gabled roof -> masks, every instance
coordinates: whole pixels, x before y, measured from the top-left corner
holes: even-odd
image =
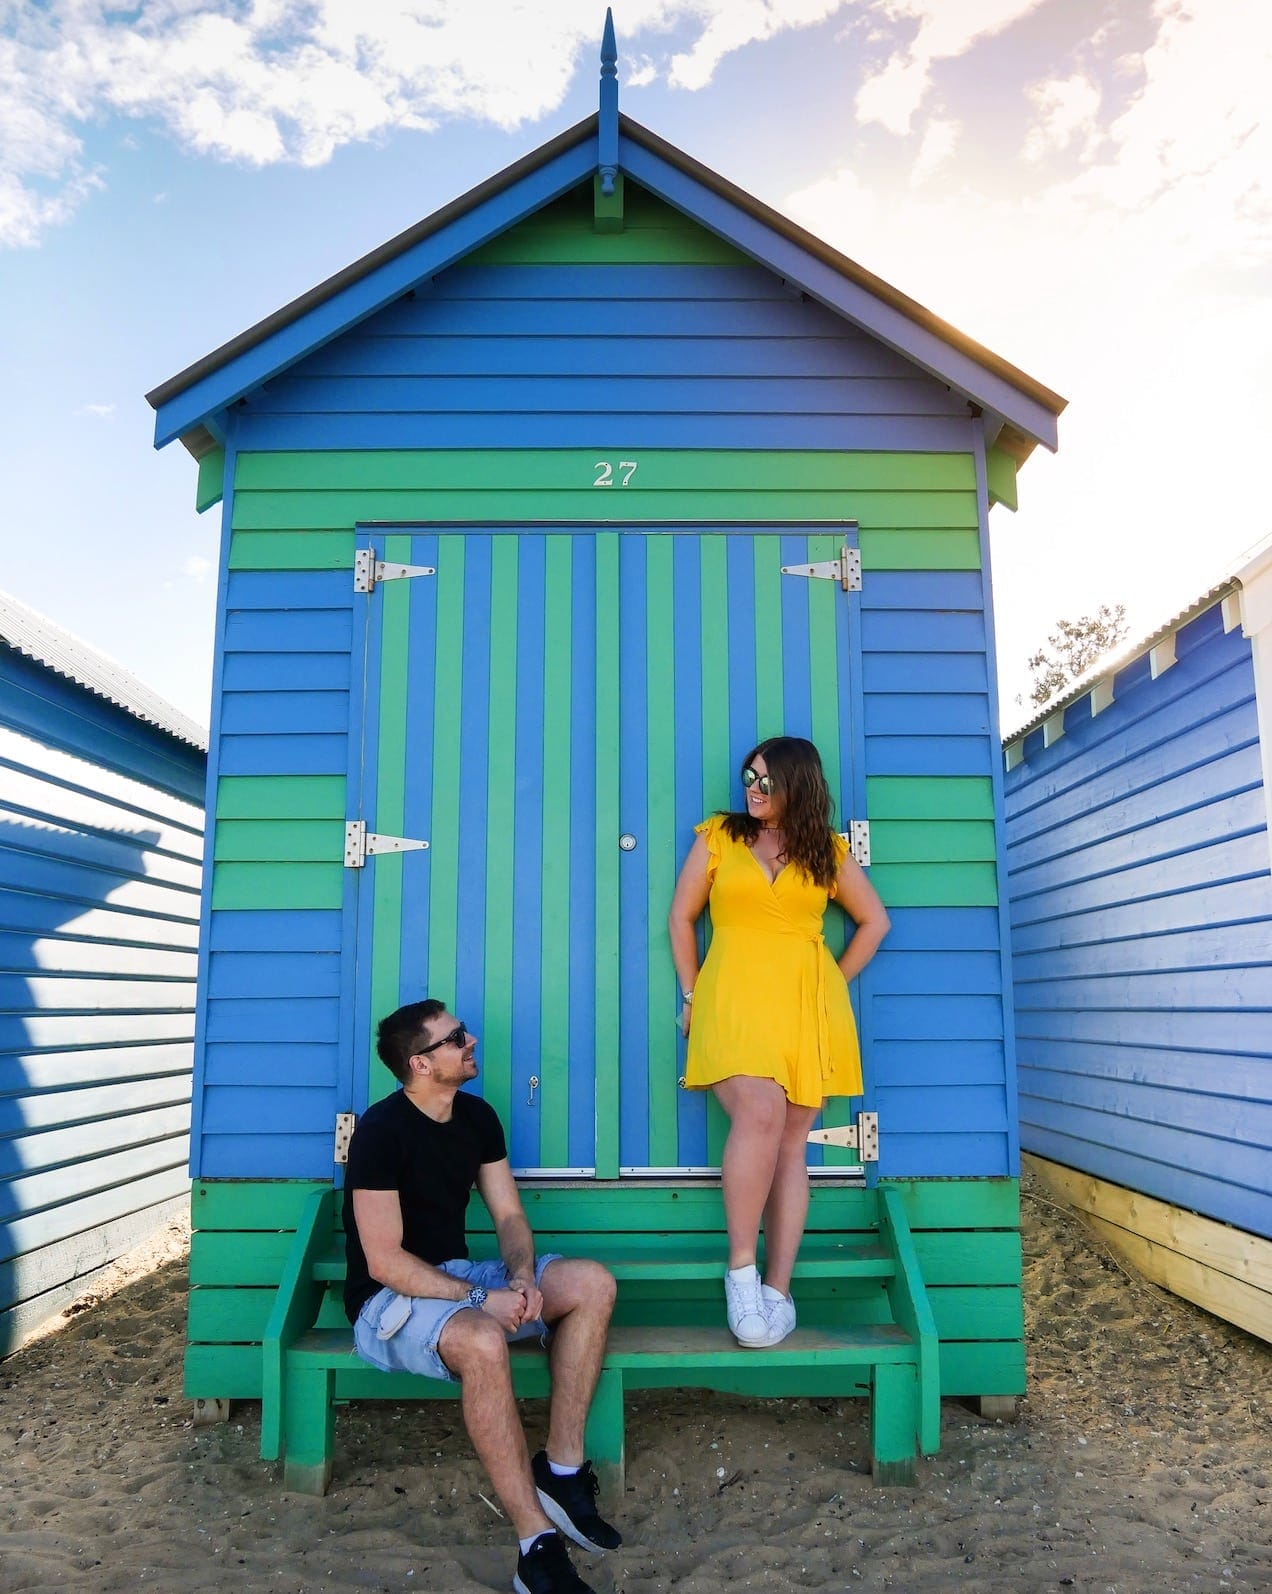
[[[606,119],[594,114],[373,251],[152,390],[146,397],[156,411],[156,447],[179,437],[197,459],[222,438],[223,414],[239,398],[386,305],[587,179],[598,170]],[[984,414],[987,439],[1021,463],[1037,443],[1056,448],[1056,420],[1067,401],[801,227],[622,114],[617,116],[618,171],[967,397]]]
[[[0,592],[0,643],[8,647],[172,737],[201,751],[207,751],[206,731],[129,672],[125,668],[6,593]]]

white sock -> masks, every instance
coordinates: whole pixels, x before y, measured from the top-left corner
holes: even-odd
[[[782,1292],[764,1283],[762,1290],[763,1295],[776,1301],[790,1299],[789,1295]]]
[[[519,1540],[519,1547],[521,1555],[527,1554],[533,1545],[541,1538],[548,1536],[553,1530],[547,1529]]]
[[[555,1463],[548,1457],[548,1464],[551,1472],[554,1476],[561,1477],[573,1476],[580,1470],[580,1466],[563,1466]]]
[[[730,1278],[739,1283],[749,1283],[758,1281],[759,1276],[755,1263],[738,1268],[728,1270]]]

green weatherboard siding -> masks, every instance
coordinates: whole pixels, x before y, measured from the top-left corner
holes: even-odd
[[[545,551],[543,746],[545,768],[553,772],[553,800],[543,804],[541,884],[543,911],[541,930],[541,983],[543,1012],[570,1012],[569,872],[559,861],[570,857],[572,764],[570,709],[573,611],[571,539],[551,539]],[[558,1167],[568,1164],[568,1119],[565,1113],[545,1113],[540,1120],[539,1166]],[[568,1036],[555,1026],[547,1026],[540,1037],[545,1077],[569,1078],[571,1067],[582,1068],[586,1060],[568,1057]]]
[[[514,876],[516,758],[518,541],[514,537],[493,539],[489,617],[489,691],[487,725],[487,796],[484,819],[486,838],[486,880],[507,888]],[[513,923],[511,914],[498,911],[496,896],[485,922],[483,1093],[506,1125],[510,1123],[513,965]]]
[[[589,181],[466,257],[465,267],[492,265],[659,264],[746,266],[753,264],[747,256],[631,182],[624,184],[621,231],[598,232],[594,226],[595,204],[593,184]]]

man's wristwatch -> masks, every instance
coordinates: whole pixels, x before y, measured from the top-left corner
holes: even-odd
[[[488,1296],[487,1290],[481,1284],[475,1284],[470,1287],[467,1297],[467,1304],[471,1307],[479,1310],[483,1308]]]

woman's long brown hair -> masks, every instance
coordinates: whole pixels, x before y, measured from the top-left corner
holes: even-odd
[[[816,746],[804,738],[781,736],[762,741],[745,756],[740,769],[748,768],[757,755],[763,757],[774,788],[785,800],[782,821],[787,862],[800,866],[812,881],[830,891],[838,873],[833,824],[833,802]],[[730,837],[752,846],[763,826],[748,812],[723,811],[723,828]]]

